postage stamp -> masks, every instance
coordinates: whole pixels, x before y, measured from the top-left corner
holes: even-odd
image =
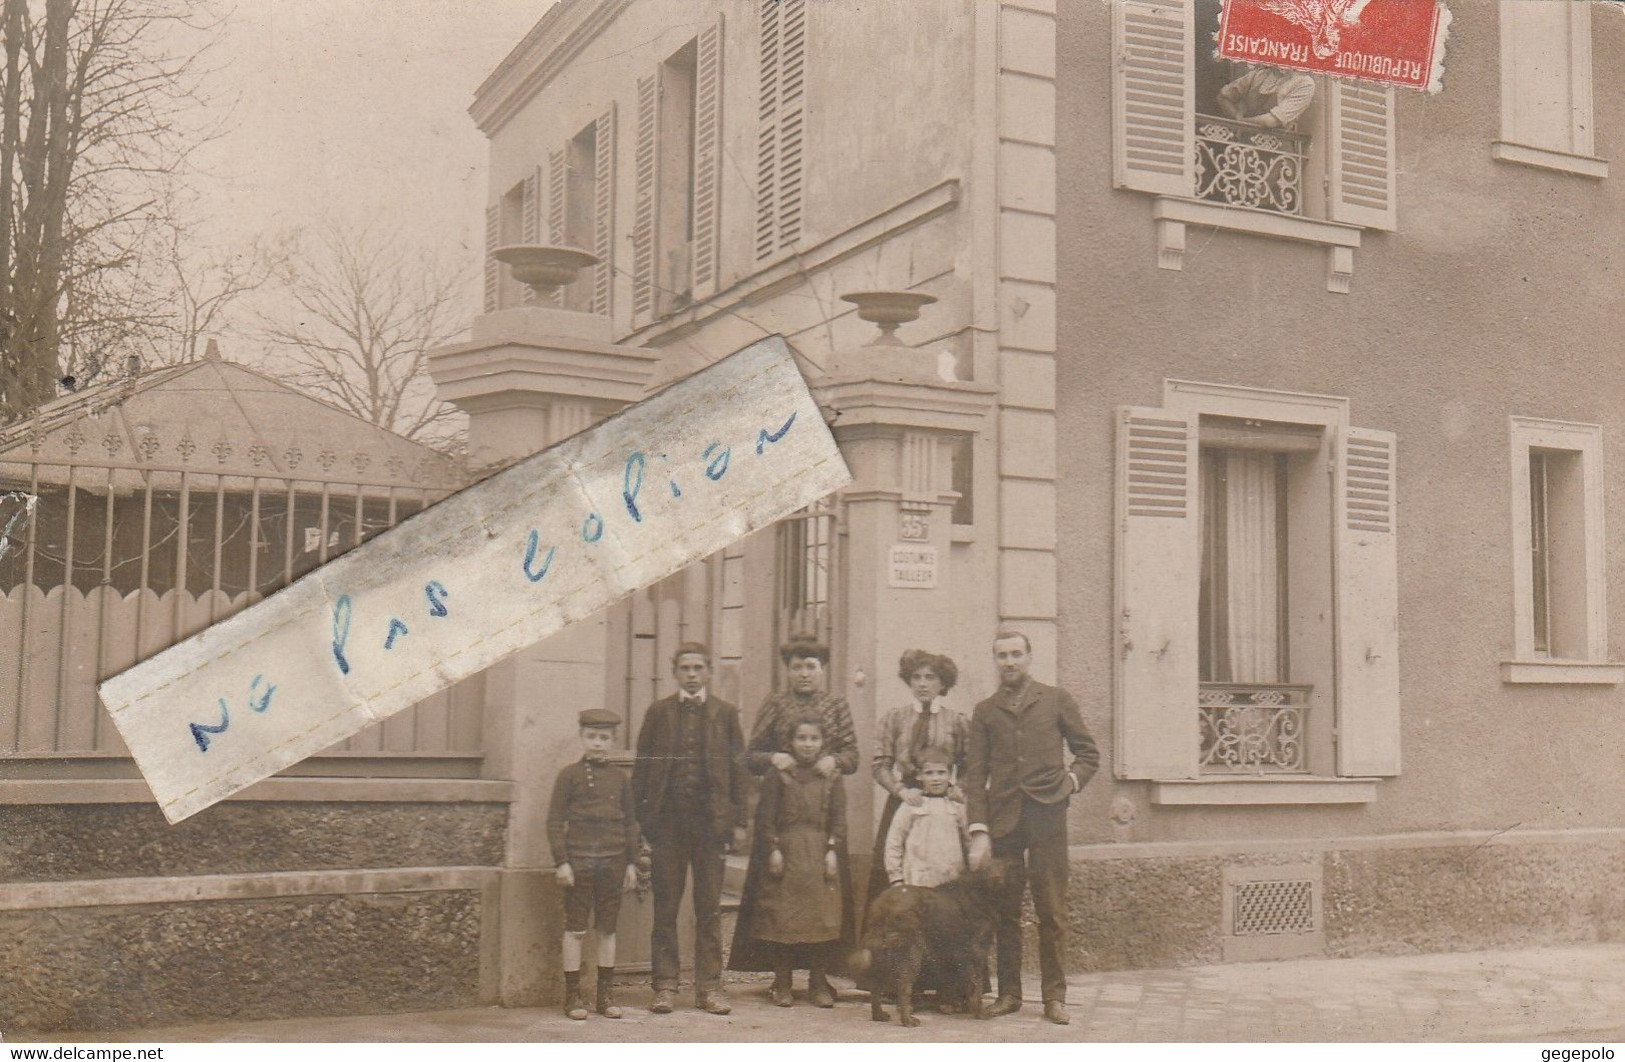
[[[1452,15],[1443,3],[1426,0],[1224,0],[1218,38],[1218,53],[1221,58],[1283,67],[1313,73],[1436,92],[1442,88],[1443,55]]]

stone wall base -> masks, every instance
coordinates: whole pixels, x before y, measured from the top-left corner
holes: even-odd
[[[1343,957],[1509,948],[1625,939],[1625,830],[1543,834],[1533,841],[1498,835],[1428,835],[1425,839],[1375,838],[1340,847],[1340,841],[1214,851],[1215,846],[1137,845],[1133,849],[1165,849],[1166,855],[1135,851],[1114,859],[1110,846],[1074,847],[1069,886],[1069,970],[1083,972],[1214,963],[1236,958]],[[1316,924],[1310,933],[1247,932],[1237,924],[1235,880],[1314,881]]]

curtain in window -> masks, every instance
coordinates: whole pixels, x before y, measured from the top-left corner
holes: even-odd
[[[1203,510],[1202,677],[1209,682],[1282,682],[1281,637],[1282,586],[1280,529],[1282,511],[1278,455],[1266,452],[1210,450],[1203,455]]]

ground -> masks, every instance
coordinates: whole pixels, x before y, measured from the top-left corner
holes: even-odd
[[[799,990],[794,1008],[776,1008],[767,1003],[765,982],[731,984],[732,1014],[722,1018],[695,1011],[686,985],[675,1014],[658,1016],[648,1013],[649,988],[639,984],[622,986],[626,1018],[571,1021],[554,1008],[480,1008],[446,1012],[171,1027],[108,1035],[67,1033],[28,1038],[45,1042],[125,1041],[130,1042],[442,1041],[477,1042],[708,1041],[760,1042],[1077,1041],[1537,1041],[1560,1046],[1616,1041],[1625,1036],[1625,944],[1598,944],[1513,951],[1233,964],[1073,976],[1069,981],[1070,1027],[1050,1025],[1033,999],[1017,1015],[981,1022],[967,1016],[925,1012],[916,1031],[870,1021],[865,994],[847,989],[833,1010],[814,1009]]]

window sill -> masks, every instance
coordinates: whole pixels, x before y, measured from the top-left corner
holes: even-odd
[[[955,544],[964,544],[973,543],[976,538],[974,525],[968,524],[952,524],[951,528],[950,541]]]
[[[1492,158],[1500,161],[1595,179],[1608,178],[1609,164],[1607,160],[1590,156],[1578,155],[1504,141],[1493,141],[1491,148]]]
[[[1186,225],[1195,225],[1325,247],[1329,255],[1328,291],[1347,294],[1350,289],[1353,270],[1353,251],[1361,246],[1362,230],[1359,226],[1177,197],[1158,196],[1153,199],[1153,215],[1158,231],[1158,264],[1161,269],[1183,270]]]
[[[1371,803],[1377,799],[1377,779],[1274,775],[1270,776],[1209,776],[1200,779],[1157,781],[1152,784],[1152,804],[1168,806],[1335,804]]]
[[[1612,685],[1618,685],[1625,680],[1625,663],[1566,660],[1519,660],[1501,662],[1501,680],[1508,684]]]

